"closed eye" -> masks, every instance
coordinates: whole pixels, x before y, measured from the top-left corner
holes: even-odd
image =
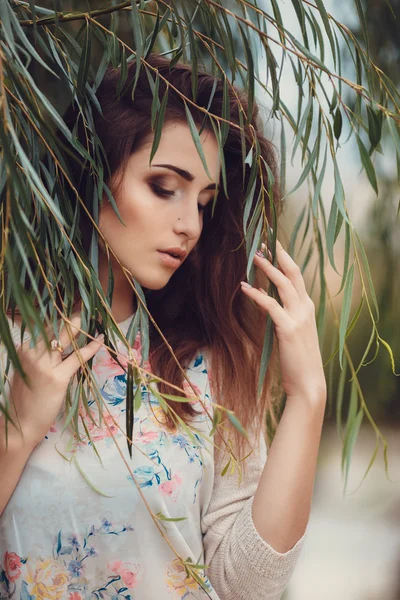
[[[149,185],[155,194],[161,197],[170,197],[175,195],[174,191],[163,188],[157,184],[153,182],[149,182]],[[199,203],[198,204],[198,208],[200,212],[204,212],[206,208],[206,206]]]
[[[161,187],[155,183],[154,182],[150,182],[149,184],[152,190],[158,195],[164,197],[169,197],[174,195],[176,193],[172,190],[169,190]]]

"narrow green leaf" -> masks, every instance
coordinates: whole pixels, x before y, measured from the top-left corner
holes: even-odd
[[[313,54],[296,39],[290,32],[286,30],[286,35],[290,38],[293,43],[309,60],[313,62],[323,70],[329,74],[331,74],[330,70],[327,67],[318,57]]]
[[[345,473],[344,494],[346,491],[347,485],[351,458],[354,446],[357,439],[364,415],[364,411],[360,409],[355,418],[353,422],[349,425],[349,429],[347,435],[347,439],[345,439],[345,446],[346,450],[345,457]]]
[[[164,117],[167,103],[168,99],[168,95],[169,87],[167,86],[164,93],[160,108],[158,112],[156,121],[152,147],[150,155],[149,163],[150,165],[158,148],[161,137],[163,127],[164,123]]]
[[[382,338],[378,335],[378,337],[379,341],[383,344],[389,354],[390,358],[392,371],[395,376],[400,376],[400,373],[397,373],[395,369],[395,362],[393,352],[389,344]]]
[[[229,412],[227,412],[227,414],[228,418],[236,429],[244,436],[248,439],[248,435],[247,432],[242,425],[237,417],[233,414]]]
[[[323,164],[319,175],[314,189],[314,193],[312,203],[312,210],[314,215],[317,220],[318,218],[318,204],[321,192],[321,190],[325,174],[327,157],[327,147],[326,145],[325,150]]]
[[[301,1],[299,0],[291,0],[298,19],[303,37],[303,39],[307,47],[308,47],[308,41],[305,20],[305,12]]]
[[[80,465],[77,459],[75,454],[74,454],[72,459],[72,463],[76,466],[78,470],[88,485],[95,491],[102,496],[108,498],[114,498],[115,496],[107,494],[103,492],[97,487],[93,484],[84,471]]]
[[[342,369],[343,353],[347,327],[348,322],[350,313],[352,296],[353,291],[354,273],[354,263],[350,268],[347,276],[346,283],[344,290],[344,294],[342,307],[340,319],[339,338],[339,362]]]
[[[231,461],[231,457],[230,457],[228,462],[223,469],[221,473],[221,476],[225,476],[230,465]]]
[[[244,47],[247,67],[247,78],[248,78],[246,90],[247,93],[248,109],[246,121],[246,124],[250,123],[252,118],[253,112],[254,97],[255,91],[254,62],[252,52],[249,43],[248,39],[243,29],[242,25],[238,22],[239,29],[242,39]]]
[[[351,226],[351,224],[346,213],[344,202],[345,200],[345,195],[343,185],[337,163],[335,157],[333,156],[334,173],[335,189],[334,198],[339,210],[341,213],[345,221]]]
[[[222,118],[229,122],[230,119],[230,114],[229,95],[228,82],[226,77],[224,77],[223,84],[223,91],[222,114]],[[221,144],[223,148],[229,132],[230,125],[226,122],[221,122]]]
[[[369,41],[368,34],[367,21],[364,10],[361,0],[355,0],[355,2],[359,18],[360,23],[361,23],[364,40],[366,46],[366,50],[368,56],[369,54]]]
[[[260,363],[259,378],[258,383],[257,396],[260,396],[266,373],[270,357],[272,352],[273,342],[273,322],[267,313],[267,323]]]
[[[387,121],[388,127],[395,145],[396,151],[399,157],[400,157],[400,136],[393,119],[392,118],[388,116]]]
[[[336,239],[336,235],[338,215],[338,209],[336,203],[332,202],[331,204],[329,217],[327,226],[326,237],[326,244],[327,252],[330,263],[335,271],[339,274],[335,264],[334,255],[334,246]]]
[[[206,173],[211,180],[212,178],[209,172],[204,153],[198,132],[197,128],[186,102],[185,103],[185,109],[187,121],[190,131],[193,140],[196,147],[198,153],[200,157]]]
[[[340,294],[344,286],[347,276],[349,262],[350,252],[350,229],[349,225],[345,222],[345,250],[344,263],[342,281],[340,288],[336,295]]]
[[[215,408],[213,416],[212,425],[209,435],[211,437],[213,436],[219,424],[221,423],[222,419],[222,414],[220,409],[216,408]]]
[[[303,207],[299,215],[293,228],[289,244],[288,254],[289,253],[293,258],[295,250],[295,246],[299,230],[303,222],[306,212],[306,206],[303,206]]]
[[[382,112],[375,113],[371,106],[367,104],[366,111],[367,109],[368,123],[368,130],[369,138],[372,148],[376,148],[380,142],[382,134],[382,127],[383,123],[382,116]]]
[[[86,84],[90,64],[91,54],[91,41],[92,35],[90,21],[86,20],[86,26],[84,40],[82,49],[81,54],[77,79],[77,88],[79,92],[83,95]]]
[[[362,163],[365,170],[368,178],[376,194],[378,194],[378,186],[377,179],[374,167],[370,157],[366,148],[359,136],[356,133],[356,138]]]
[[[125,83],[127,79],[128,73],[127,57],[126,56],[125,47],[123,47],[121,57],[120,73],[117,85],[116,93],[118,98],[120,98],[121,93],[123,89]]]
[[[367,281],[368,283],[369,289],[376,313],[376,320],[380,319],[379,318],[379,308],[374,287],[367,257],[363,244],[356,230],[354,230],[355,235],[357,240],[361,255],[362,265],[363,263],[363,268],[367,277]]]
[[[342,128],[342,117],[340,107],[337,107],[334,118],[333,128],[334,134],[336,139],[339,140],[341,134]]]
[[[345,355],[343,359],[343,364],[342,369],[340,373],[337,393],[336,406],[336,420],[337,432],[339,440],[343,441],[342,418],[342,413],[344,390],[346,380],[347,366],[347,356]]]
[[[177,522],[182,521],[187,519],[187,517],[176,517],[174,518],[170,517],[166,517],[162,512],[158,512],[155,516],[160,520],[170,522]]]
[[[302,184],[304,182],[312,168],[314,167],[319,151],[319,144],[320,138],[317,136],[315,140],[314,147],[312,151],[309,156],[309,158],[296,185],[292,188],[288,194],[289,195],[293,194]]]
[[[328,37],[331,48],[335,69],[336,67],[336,58],[335,45],[329,21],[329,17],[322,0],[314,0],[317,6]]]
[[[310,94],[308,102],[300,122],[296,130],[296,136],[293,147],[291,158],[292,163],[298,146],[300,142],[303,135],[303,132],[308,121],[311,120],[312,122],[312,114],[313,98],[311,94]]]
[[[164,399],[171,400],[177,402],[185,403],[192,402],[194,398],[190,397],[185,397],[173,395],[163,393],[161,394]]]

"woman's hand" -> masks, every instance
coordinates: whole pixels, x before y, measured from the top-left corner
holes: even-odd
[[[16,433],[23,436],[23,442],[34,448],[45,436],[58,415],[71,378],[81,365],[81,361],[85,362],[92,358],[101,347],[103,339],[101,335],[83,347],[71,353],[67,358],[63,359],[59,351],[47,349],[43,338],[41,335],[35,346],[30,348],[30,339],[24,342],[18,349],[18,355],[29,382],[29,388],[25,383],[18,372],[14,372],[10,386],[11,416],[19,426],[21,431]],[[59,341],[65,349],[80,332],[81,320],[79,314],[71,317],[71,327],[63,326],[60,332]],[[46,328],[46,336],[54,336],[53,328]],[[78,351],[82,359],[79,360]]]
[[[278,344],[283,386],[288,398],[298,397],[310,401],[313,405],[325,403],[327,391],[322,359],[320,351],[315,316],[315,305],[307,293],[303,277],[298,266],[277,240],[276,244],[278,268],[274,267],[268,259],[255,255],[254,260],[256,266],[264,271],[270,281],[276,285],[283,307],[263,290],[250,287],[246,287],[246,282],[241,282],[243,292],[257,303],[262,311],[269,314],[274,323]]]

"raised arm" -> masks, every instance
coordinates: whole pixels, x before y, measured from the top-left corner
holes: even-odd
[[[318,452],[325,408],[327,391],[316,325],[314,304],[308,295],[300,269],[277,240],[278,269],[266,258],[255,255],[255,263],[277,287],[283,306],[265,292],[251,287],[242,286],[244,292],[259,305],[261,310],[268,313],[274,322],[279,352],[283,386],[287,396],[285,408],[274,438],[254,499],[253,508],[253,518],[259,534],[278,551],[284,552],[291,548],[304,532],[309,518]]]
[[[30,383],[29,388],[17,373],[10,372],[7,386],[10,403],[9,409],[10,415],[17,427],[8,422],[7,427],[4,415],[0,413],[0,515],[2,514],[17,485],[29,457],[36,446],[44,437],[57,416],[66,392],[69,380],[81,364],[76,350],[63,361],[60,353],[53,351],[48,352],[43,339],[39,339],[34,347],[30,348],[29,336],[25,334],[22,346],[18,349],[19,357]],[[59,341],[65,347],[69,345],[73,336],[79,334],[80,316],[75,316],[70,320],[74,326],[70,334],[65,327],[61,331]],[[81,359],[86,362],[101,348],[100,344],[96,339],[80,349]],[[0,352],[0,365],[2,378],[5,370],[6,358],[4,346]],[[15,326],[11,332],[15,342],[18,341],[19,327]],[[6,426],[8,439],[6,443]],[[0,403],[5,401],[0,397]]]

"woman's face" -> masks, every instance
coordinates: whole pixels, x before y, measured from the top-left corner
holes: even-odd
[[[105,196],[99,219],[99,227],[108,243],[124,267],[129,270],[142,287],[155,290],[163,288],[175,271],[183,262],[199,240],[203,224],[203,207],[213,200],[215,187],[220,175],[218,145],[213,133],[204,130],[200,138],[211,179],[207,175],[187,124],[174,122],[165,124],[157,151],[150,166],[149,161],[153,137],[130,157],[118,192],[114,198],[125,226],[120,221]],[[188,253],[175,265],[170,265],[168,258],[161,251],[176,247]]]

